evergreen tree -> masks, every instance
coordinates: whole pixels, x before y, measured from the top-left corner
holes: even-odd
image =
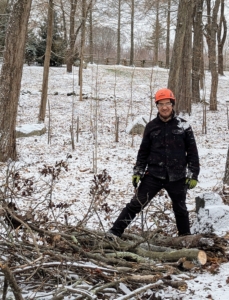
[[[42,24],[41,23],[40,29],[37,36],[32,32],[29,33],[27,41],[27,44],[25,56],[28,63],[28,65],[30,61],[34,59],[38,64],[43,65],[44,63],[46,46],[47,30],[47,20],[46,18]],[[54,11],[54,26],[53,30],[51,55],[50,62],[50,66],[59,66],[63,64],[64,60],[64,55],[66,48],[66,44],[64,40],[64,38],[60,29],[58,25],[58,17],[56,13]],[[35,56],[33,59],[34,52],[34,48],[35,50]]]
[[[37,43],[35,34],[31,31],[29,31],[28,34],[25,50],[25,60],[28,65],[29,65],[35,61],[36,57],[36,51]]]
[[[9,11],[8,13],[7,5],[8,1],[6,0],[1,0],[0,3],[0,55],[1,57],[4,49],[5,43],[5,35],[6,33],[9,16]]]

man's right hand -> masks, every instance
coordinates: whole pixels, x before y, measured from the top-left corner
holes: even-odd
[[[132,178],[132,183],[135,188],[137,188],[139,182],[141,178],[141,176],[139,175],[133,175]]]

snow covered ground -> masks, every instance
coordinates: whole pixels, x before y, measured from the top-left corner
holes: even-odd
[[[119,66],[103,66],[89,65],[84,71],[83,86],[84,100],[79,102],[78,68],[74,68],[73,74],[67,74],[65,68],[50,68],[49,94],[48,98],[50,111],[47,104],[46,127],[51,126],[51,143],[48,145],[48,133],[41,136],[21,138],[17,140],[18,161],[14,167],[22,170],[23,176],[39,180],[39,171],[44,165],[54,166],[56,162],[63,161],[68,157],[68,169],[61,172],[52,194],[52,200],[55,204],[62,203],[71,204],[66,210],[69,223],[73,224],[82,220],[89,207],[91,199],[90,190],[94,174],[95,162],[93,163],[97,151],[97,174],[101,173],[105,168],[111,177],[110,187],[111,191],[106,201],[111,211],[100,210],[100,216],[105,230],[109,228],[123,206],[129,201],[133,194],[133,189],[131,181],[132,170],[141,140],[141,135],[130,135],[126,132],[126,128],[133,120],[141,115],[150,116],[151,95],[159,89],[167,86],[168,70],[157,68],[152,69],[134,68]],[[222,181],[224,174],[227,150],[229,141],[226,103],[229,99],[228,91],[229,77],[229,72],[219,78],[218,99],[218,108],[217,112],[210,112],[207,106],[207,134],[202,134],[203,110],[202,104],[193,104],[191,115],[181,115],[191,123],[195,134],[200,156],[201,169],[198,186],[194,190],[188,191],[188,198],[187,202],[192,221],[196,219],[195,210],[195,197],[207,192],[215,192],[222,195]],[[219,273],[213,275],[203,269],[201,274],[190,274],[196,278],[187,281],[188,289],[182,294],[176,295],[173,290],[162,295],[162,299],[204,299],[229,300],[229,263],[220,265]],[[37,123],[41,93],[43,68],[36,66],[24,67],[17,122],[17,126]],[[20,200],[19,204],[21,210],[41,205],[44,195],[37,192],[37,199],[33,199],[32,203]],[[155,201],[162,207],[166,207],[166,213],[173,218],[169,199],[165,193],[156,197]],[[75,143],[75,149],[73,152],[70,134],[70,127],[73,123],[75,133],[77,126],[77,118],[79,118],[79,141]],[[222,236],[229,232],[229,223],[225,222],[219,226],[215,225],[215,233]],[[206,71],[205,86],[206,100],[209,100],[211,75]],[[97,216],[92,216],[87,225],[101,230]],[[119,142],[115,142],[115,118],[119,116]],[[171,221],[165,230],[169,234],[175,234],[175,225]],[[140,230],[140,218],[137,218],[133,224],[136,230]],[[64,221],[64,213],[55,208],[59,219]],[[154,226],[153,220],[148,218],[145,226],[149,228]],[[154,103],[152,118],[156,116],[157,111]],[[66,96],[75,90],[76,95]],[[3,171],[0,175],[2,181],[4,176]],[[150,217],[151,206],[147,210]]]

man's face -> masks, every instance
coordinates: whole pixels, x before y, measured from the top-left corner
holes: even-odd
[[[158,101],[157,104],[158,111],[160,115],[164,118],[168,118],[172,113],[173,107],[171,101],[170,103],[170,99],[165,99]]]

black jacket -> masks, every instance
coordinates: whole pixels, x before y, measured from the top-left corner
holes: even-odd
[[[150,174],[158,178],[164,179],[169,178],[169,181],[175,181],[187,176],[187,171],[189,171],[189,177],[197,180],[199,172],[199,159],[198,152],[193,132],[191,127],[186,120],[179,117],[174,114],[172,118],[167,122],[163,122],[158,116],[147,124],[144,133],[143,137],[137,157],[137,161],[133,172],[143,174],[147,168]]]

